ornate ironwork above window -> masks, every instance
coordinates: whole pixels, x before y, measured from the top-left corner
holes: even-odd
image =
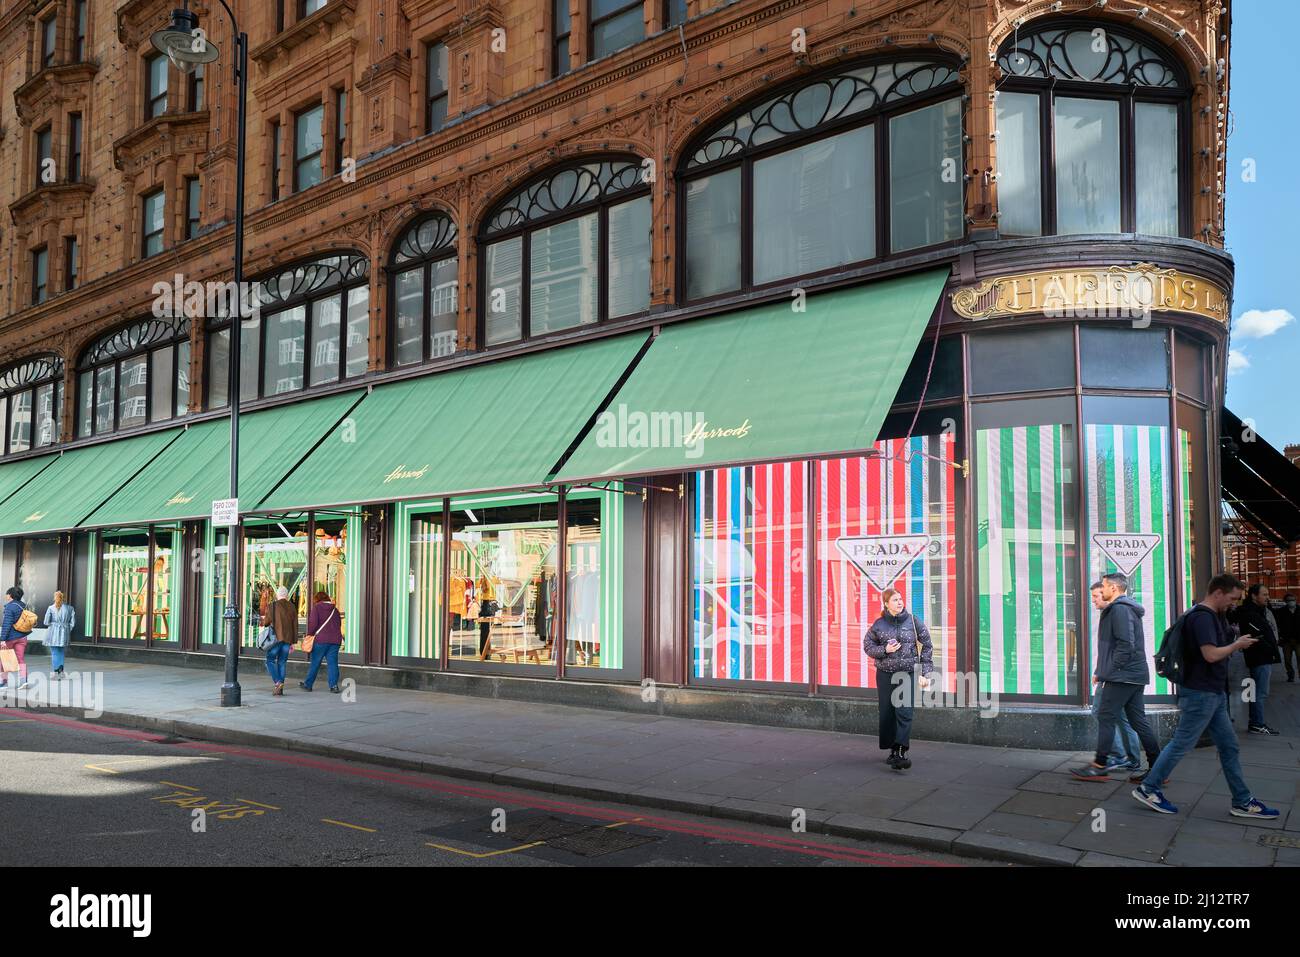
[[[957,69],[947,63],[928,61],[904,61],[874,64],[822,76],[773,98],[764,101],[732,118],[692,151],[686,168],[701,166],[734,156],[749,149],[813,130],[825,124],[929,92],[958,81]]]
[[[121,356],[128,355],[155,345],[189,337],[190,319],[183,317],[171,318],[152,318],[140,320],[122,328],[98,340],[83,353],[78,368],[84,369]]]
[[[504,201],[488,220],[484,230],[484,236],[491,236],[514,228],[526,222],[549,216],[555,213],[593,204],[618,194],[631,191],[643,186],[640,161],[612,160],[562,168],[534,181]]]
[[[0,392],[6,392],[27,387],[40,382],[49,380],[60,381],[64,375],[64,362],[62,358],[50,356],[31,359],[9,368],[0,374]]]
[[[393,256],[394,265],[426,259],[440,252],[454,254],[457,238],[457,227],[450,217],[443,213],[436,212],[414,222],[402,235],[397,242]]]
[[[1033,32],[1009,38],[1003,45],[997,63],[1006,76],[1057,79],[1178,89],[1183,88],[1182,71],[1170,55],[1126,32],[1118,31],[1110,25],[1070,26],[1047,26]]]
[[[368,258],[353,253],[325,257],[292,267],[259,282],[258,293],[261,303],[265,306],[279,307],[295,300],[340,287],[368,280],[370,264]]]

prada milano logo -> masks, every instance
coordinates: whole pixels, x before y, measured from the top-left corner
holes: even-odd
[[[1093,534],[1092,542],[1114,563],[1123,574],[1128,575],[1151,553],[1161,540],[1161,535],[1153,533],[1138,533],[1109,532]]]
[[[906,535],[842,537],[836,538],[836,548],[849,559],[878,591],[890,586],[908,566],[925,554],[933,537],[928,534],[908,534]]]

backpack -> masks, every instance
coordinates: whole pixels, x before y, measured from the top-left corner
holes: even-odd
[[[37,622],[37,615],[31,609],[24,609],[17,620],[12,626],[14,630],[22,634],[26,635],[30,634]]]
[[[1156,674],[1165,678],[1176,685],[1182,685],[1185,675],[1185,663],[1184,624],[1188,617],[1197,609],[1195,605],[1176,620],[1165,632],[1160,645],[1154,656],[1154,665]]]

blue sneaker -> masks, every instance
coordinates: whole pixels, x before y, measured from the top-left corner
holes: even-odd
[[[1253,797],[1245,806],[1231,806],[1230,813],[1234,816],[1264,819],[1277,819],[1281,813],[1276,809],[1269,808]]]
[[[1178,813],[1178,808],[1167,800],[1159,789],[1149,787],[1143,784],[1131,791],[1132,796],[1141,803],[1160,813],[1169,814],[1174,814]]]

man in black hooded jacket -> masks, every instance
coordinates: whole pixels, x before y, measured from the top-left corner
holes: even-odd
[[[1099,618],[1094,678],[1101,686],[1098,714],[1098,743],[1093,763],[1073,770],[1074,776],[1088,780],[1109,780],[1108,757],[1121,711],[1126,716],[1137,735],[1147,756],[1149,766],[1159,755],[1159,745],[1145,714],[1143,694],[1150,678],[1142,620],[1145,610],[1128,596],[1128,579],[1123,573],[1115,572],[1102,577],[1102,599],[1108,603]]]

